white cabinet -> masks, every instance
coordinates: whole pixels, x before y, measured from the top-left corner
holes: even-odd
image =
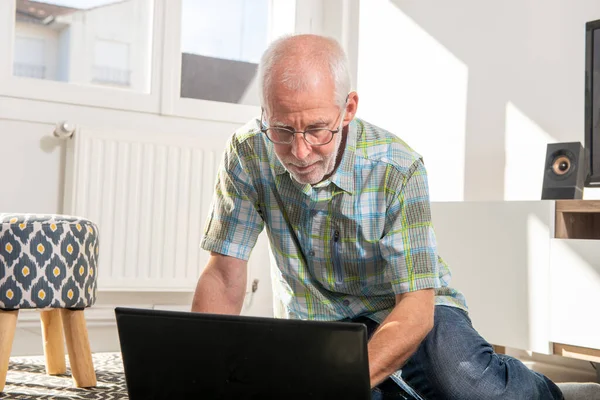
[[[554,342],[590,348],[600,349],[600,240],[551,239],[550,248],[550,263],[551,279],[550,283],[551,332],[550,339]]]
[[[600,349],[600,225],[592,206],[600,210],[600,202],[567,203],[568,207],[585,204],[584,211],[569,209],[562,220],[561,209],[565,203],[551,201],[445,202],[431,204],[440,255],[447,261],[453,274],[451,285],[465,294],[475,328],[491,343],[546,354],[553,353],[553,343],[596,349]],[[555,237],[555,222],[560,238]],[[565,237],[583,237],[587,239],[570,239]]]

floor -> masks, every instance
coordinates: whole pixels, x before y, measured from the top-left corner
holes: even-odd
[[[0,399],[70,399],[94,399],[101,400],[128,399],[120,354],[116,353],[99,353],[93,355],[93,359],[97,377],[98,387],[91,389],[74,388],[69,368],[64,376],[50,376],[46,375],[43,356],[11,357],[5,388]]]
[[[73,383],[69,369],[65,375],[57,376],[50,376],[46,375],[43,356],[23,356],[11,358],[4,392],[0,395],[0,399],[77,399],[96,399],[101,400],[128,399],[120,353],[108,352],[106,353],[94,353],[93,358],[97,376],[98,386],[92,389],[80,389],[73,387]],[[569,368],[551,363],[553,359],[546,359],[524,352],[512,351],[508,349],[507,354],[518,356],[531,368],[543,373],[556,382],[585,382],[596,381],[596,371],[587,363],[576,360],[571,361]]]

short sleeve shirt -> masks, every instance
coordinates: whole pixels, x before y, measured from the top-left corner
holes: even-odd
[[[248,259],[261,231],[266,227],[272,253],[278,268],[274,269],[274,293],[284,305],[286,317],[299,319],[338,320],[364,315],[381,323],[395,305],[395,295],[428,288],[436,290],[436,303],[468,310],[463,295],[450,286],[451,273],[449,267],[438,254],[436,239],[431,218],[427,173],[421,157],[397,136],[363,120],[354,119],[344,131],[347,136],[345,149],[339,166],[331,177],[315,185],[297,183],[276,157],[272,143],[260,132],[258,121],[253,120],[234,133],[228,142],[217,177],[214,199],[201,244],[203,249],[242,259]]]

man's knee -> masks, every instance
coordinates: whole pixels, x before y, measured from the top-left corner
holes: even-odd
[[[506,396],[506,390],[505,379],[501,375],[503,371],[498,369],[498,365],[493,365],[502,363],[502,360],[492,360],[496,356],[490,353],[488,356],[490,368],[482,368],[481,361],[481,357],[477,362],[465,360],[454,362],[444,363],[442,368],[437,369],[434,379],[437,392],[443,393],[450,399],[472,400],[479,399],[500,399],[507,400],[511,398]]]
[[[489,355],[489,366],[482,370],[479,363],[460,362],[453,368],[449,365],[436,379],[439,385],[438,390],[446,395],[448,399],[474,400],[478,399],[505,400],[561,399],[562,395],[556,386],[544,377],[533,372],[518,360],[493,353]]]
[[[491,345],[476,333],[464,311],[438,305],[436,309],[436,324],[417,351],[409,360],[403,369],[402,377],[419,392],[424,394],[430,392],[434,395],[441,395],[445,398],[466,400],[473,399],[500,399],[504,400],[537,399],[561,399],[562,395],[556,386],[546,378],[530,370],[520,361],[507,356],[495,354]]]

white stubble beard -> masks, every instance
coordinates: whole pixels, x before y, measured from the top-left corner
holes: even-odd
[[[336,142],[334,151],[328,156],[319,160],[312,160],[308,165],[321,161],[319,168],[306,175],[297,176],[291,170],[287,169],[287,165],[290,164],[297,165],[297,159],[293,158],[289,160],[280,158],[277,156],[286,169],[290,174],[291,177],[297,182],[301,184],[309,184],[313,185],[320,182],[327,176],[333,173],[336,163],[342,139],[343,129],[340,134],[336,134],[334,139]]]

